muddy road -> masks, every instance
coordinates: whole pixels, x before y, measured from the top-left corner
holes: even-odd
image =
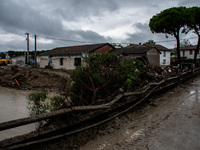
[[[114,122],[118,122],[118,127],[112,128],[112,125],[108,125],[107,130],[99,130],[99,134],[92,140],[84,146],[79,149],[84,150],[148,150],[200,150],[200,78],[198,77],[192,81],[182,84],[175,88],[170,90],[167,92],[158,96],[156,96],[150,99],[151,103],[135,111],[126,115],[126,119],[116,118]]]

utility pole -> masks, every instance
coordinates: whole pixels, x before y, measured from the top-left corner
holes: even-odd
[[[35,51],[34,55],[35,63],[35,67],[37,67],[37,35],[35,35]]]
[[[27,36],[26,41],[27,39],[27,50],[26,63],[27,65],[29,62],[29,33],[25,33]]]

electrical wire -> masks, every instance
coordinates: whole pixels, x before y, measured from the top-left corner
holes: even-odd
[[[130,44],[134,44],[134,42],[100,42],[88,41],[84,41],[74,40],[66,39],[58,38],[43,36],[36,36],[38,37],[46,39],[48,39],[60,41],[72,42],[79,43],[90,43],[95,44],[106,43],[117,44],[115,45],[128,44],[126,45]],[[155,43],[161,43],[172,42],[177,41],[175,39],[173,40],[169,40],[159,41],[155,41]],[[193,39],[198,37],[189,37],[191,38],[186,38],[189,39]],[[184,39],[179,39],[182,40]]]

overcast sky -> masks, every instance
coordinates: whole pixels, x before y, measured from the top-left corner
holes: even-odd
[[[160,44],[169,48],[173,48],[176,46],[175,41],[169,42],[171,40],[175,40],[175,38],[170,36],[166,39],[164,34],[152,34],[148,26],[149,21],[151,17],[165,9],[172,7],[184,6],[189,7],[196,6],[200,6],[200,0],[0,0],[0,52],[10,50],[26,50],[26,32],[30,34],[30,50],[34,50],[34,35],[38,35],[37,46],[38,50],[47,50],[59,47],[85,44],[80,42],[72,42],[72,41],[95,42],[102,43],[106,42],[111,43],[143,43],[151,39]],[[196,44],[197,40],[197,36],[192,33],[185,35],[181,35],[181,39],[190,38],[190,44]]]

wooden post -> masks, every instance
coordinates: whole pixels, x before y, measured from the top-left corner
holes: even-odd
[[[34,55],[35,63],[35,67],[37,67],[37,35],[35,35],[35,51]]]
[[[29,64],[29,33],[25,33],[27,36],[26,41],[27,39],[27,57],[26,55],[27,59],[26,58],[27,62],[25,63]]]

